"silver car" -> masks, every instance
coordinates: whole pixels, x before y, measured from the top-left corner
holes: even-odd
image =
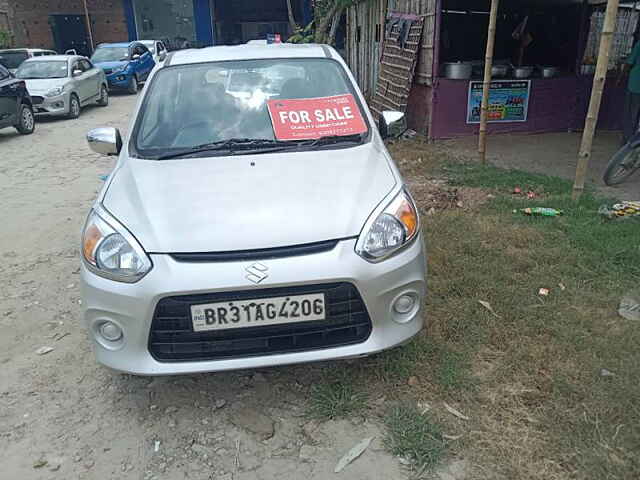
[[[84,318],[98,361],[112,369],[142,375],[159,375],[230,370],[365,356],[404,344],[422,329],[426,263],[417,209],[382,139],[399,134],[407,128],[402,112],[381,112],[378,128],[351,73],[338,53],[328,46],[280,44],[206,48],[172,53],[151,75],[132,118],[127,140],[114,128],[98,128],[88,133],[89,145],[97,152],[119,158],[88,216],[82,234],[81,277]]]
[[[80,114],[81,108],[94,103],[101,106],[107,106],[109,101],[107,84],[104,72],[100,69],[93,66],[87,58],[79,56],[61,55],[38,57],[26,60],[21,64],[16,73],[16,77],[25,80],[29,92],[31,96],[35,114],[51,116],[65,116],[69,118],[77,118]]]
[[[143,44],[151,53],[156,64],[163,62],[166,58],[167,54],[167,49],[163,42],[158,40],[140,40],[139,42]]]

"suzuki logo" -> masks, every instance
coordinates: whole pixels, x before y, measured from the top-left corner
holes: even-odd
[[[264,280],[268,277],[268,267],[260,263],[255,263],[244,269],[247,273],[245,278],[257,284],[258,284]]]

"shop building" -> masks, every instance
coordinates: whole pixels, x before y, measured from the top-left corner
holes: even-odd
[[[583,127],[590,98],[598,46],[604,14],[604,6],[589,0],[512,0],[501,2],[497,23],[489,118],[489,133],[519,132],[530,133],[576,130]],[[375,91],[384,41],[385,26],[392,17],[420,17],[424,25],[413,82],[405,108],[412,128],[432,139],[447,138],[477,134],[490,5],[488,0],[372,0],[349,8],[347,23],[347,58],[363,90],[371,95]],[[618,68],[630,52],[638,29],[638,12],[632,3],[623,5],[619,13],[610,65],[610,79],[606,85],[597,128],[615,130],[620,128],[626,86],[615,83]]]

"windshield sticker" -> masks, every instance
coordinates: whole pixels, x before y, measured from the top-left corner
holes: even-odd
[[[303,99],[272,99],[267,102],[276,139],[286,141],[294,140],[315,139],[327,136],[343,136],[363,133],[368,130],[354,96],[349,94],[328,97]]]

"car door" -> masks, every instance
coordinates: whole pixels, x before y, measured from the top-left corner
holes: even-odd
[[[142,74],[140,77],[142,79],[146,79],[151,71],[155,65],[155,62],[151,53],[145,46],[141,45],[137,48],[140,55],[140,67]]]
[[[88,59],[83,59],[80,61],[85,71],[87,78],[89,93],[89,98],[95,98],[99,96],[102,83],[100,72]]]
[[[91,95],[92,88],[88,79],[87,73],[85,70],[81,60],[77,59],[73,61],[71,70],[71,74],[73,77],[73,82],[75,90],[79,97],[81,103],[85,103]]]
[[[16,115],[17,115],[18,98],[20,94],[20,82],[11,75],[7,69],[0,65],[0,128],[3,128],[15,124],[17,119]]]

